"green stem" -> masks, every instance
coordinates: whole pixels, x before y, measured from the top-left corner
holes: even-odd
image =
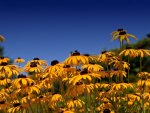
[[[129,82],[129,67],[128,69],[128,84]],[[128,57],[128,64],[129,62],[129,55]]]
[[[140,72],[142,72],[142,57],[140,57]]]

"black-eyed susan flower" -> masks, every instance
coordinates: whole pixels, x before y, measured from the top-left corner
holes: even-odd
[[[117,30],[112,32],[112,36],[115,37],[113,36],[119,35],[120,32],[125,31],[127,31],[122,28],[120,28],[118,29]]]
[[[123,56],[122,55],[131,57],[132,58],[133,57],[134,58],[138,56],[138,54],[137,50],[133,49],[126,49],[122,51],[119,53],[119,56]]]
[[[48,66],[47,62],[44,60],[40,60],[42,59],[35,57],[37,58],[32,58],[34,59],[30,61],[27,63],[35,62],[35,63],[40,65],[43,66]]]
[[[142,100],[141,99],[141,95],[133,94],[127,94],[126,96],[128,100],[133,102],[138,101]]]
[[[104,70],[104,68],[100,65],[92,63],[88,63],[90,64],[86,64],[82,66],[82,69],[87,69],[89,73],[90,72],[93,73],[94,72],[98,72]]]
[[[32,62],[28,64],[24,67],[25,72],[29,73],[32,72],[30,73],[34,72],[32,73],[38,73],[42,72],[42,68],[43,69],[41,65],[40,65],[35,62]]]
[[[112,41],[113,40],[119,39],[121,43],[122,42],[124,41],[122,40],[126,40],[126,41],[129,45],[130,43],[129,37],[136,39],[137,39],[136,36],[135,36],[131,34],[129,34],[125,31],[120,31],[118,35],[113,35]]]
[[[19,100],[15,100],[12,102],[12,106],[8,109],[8,113],[15,113],[19,111],[27,112],[26,111],[26,110],[28,107],[28,105],[27,104],[23,104],[18,101]]]
[[[106,102],[108,103],[104,103],[100,104],[99,108],[98,106],[96,110],[99,111],[101,112],[99,113],[103,112],[101,113],[105,113],[109,112],[107,113],[111,113],[113,106],[110,102]],[[112,113],[113,113],[113,112],[112,111]],[[106,111],[107,111],[107,112],[106,112]]]
[[[127,62],[118,60],[114,60],[109,64],[113,64],[113,68],[123,70],[131,68],[129,66],[131,65]]]
[[[126,71],[118,70],[111,70],[110,73],[110,77],[116,76],[117,77],[126,77],[126,73],[127,75]]]
[[[83,82],[77,82],[76,85],[71,85],[69,86],[65,95],[71,97],[76,97],[80,95],[81,95],[86,92],[86,94],[90,94],[93,90],[94,89],[94,85],[92,84],[83,84]]]
[[[10,60],[9,58],[5,57],[0,57],[0,64],[4,62],[8,63]]]
[[[6,86],[11,83],[11,79],[9,79],[4,77],[0,77],[0,86]]]
[[[82,108],[85,103],[83,103],[85,102],[80,99],[72,98],[74,99],[71,99],[66,102],[67,106],[69,109],[76,108]]]
[[[21,88],[33,85],[34,83],[35,85],[35,81],[32,79],[28,77],[26,77],[26,75],[21,74],[17,76],[19,77],[18,78],[14,80],[13,79],[12,86],[15,88]]]
[[[108,62],[109,59],[115,55],[115,53],[110,51],[111,52],[107,51],[102,51],[100,55],[99,55],[97,60],[100,62],[106,62],[104,63]]]
[[[49,75],[50,80],[51,79],[58,77],[58,73],[63,67],[64,66],[60,63],[59,62],[58,60],[55,60],[51,61],[51,66],[47,66],[49,67],[45,68],[44,72],[48,77]]]
[[[16,63],[24,63],[26,61],[20,57],[17,58],[13,61]]]
[[[146,72],[140,72],[136,75],[138,76],[142,79],[146,79],[145,80],[149,78],[150,78],[150,73]]]
[[[146,56],[150,56],[150,50],[144,49],[139,49],[137,50],[138,56],[140,56],[142,58]]]
[[[116,91],[120,91],[128,88],[133,88],[133,85],[130,83],[113,83],[111,89],[112,90]]]
[[[70,83],[73,85],[75,85],[79,82],[86,80],[91,81],[92,80],[91,76],[86,69],[82,71],[81,71],[79,75],[74,76],[69,80],[69,84]]]
[[[137,86],[144,88],[146,87],[150,87],[150,79],[146,79],[148,80],[138,80],[137,82]]]
[[[88,64],[89,60],[87,56],[81,55],[77,50],[73,52],[72,51],[71,56],[68,57],[64,62],[64,64],[72,66],[77,66],[85,64]]]
[[[0,73],[4,75],[8,75],[6,76],[9,77],[9,78],[14,75],[18,75],[20,71],[21,72],[22,71],[18,66],[14,65],[10,65],[6,62],[2,62],[0,65]]]
[[[56,108],[58,103],[65,101],[64,100],[61,94],[55,94],[53,95],[52,95],[50,99],[49,106],[50,108],[55,109]]]
[[[7,110],[9,107],[9,103],[5,101],[7,100],[3,99],[0,99],[0,111],[8,112],[7,111]]]

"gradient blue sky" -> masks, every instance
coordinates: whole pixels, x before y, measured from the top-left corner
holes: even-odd
[[[150,32],[150,9],[149,0],[0,0],[0,34],[4,36],[6,40],[2,45],[5,49],[5,56],[8,56],[12,58],[22,57],[26,60],[30,60],[36,57],[47,60],[49,64],[51,60],[57,59],[61,61],[65,60],[68,56],[71,51],[77,50],[82,53],[99,54],[103,49],[107,50],[111,48],[119,47],[119,42],[115,41],[111,42],[111,32],[119,28],[123,28],[128,30],[128,32],[137,36],[139,40],[144,37]]]

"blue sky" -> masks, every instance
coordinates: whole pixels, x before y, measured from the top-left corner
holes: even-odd
[[[123,28],[128,30],[128,33],[134,34],[139,40],[144,37],[150,32],[150,9],[148,0],[86,0],[0,0],[0,34],[6,38],[5,42],[1,44],[5,48],[4,55],[13,58],[21,57],[26,60],[30,60],[36,57],[47,60],[49,64],[51,60],[58,59],[60,62],[66,59],[71,51],[77,50],[82,53],[99,54],[103,49],[107,50],[111,48],[119,47],[119,41],[111,41],[111,32],[119,28]],[[131,39],[132,43],[135,41]]]

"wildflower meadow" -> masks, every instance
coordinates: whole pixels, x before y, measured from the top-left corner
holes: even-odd
[[[25,59],[19,57],[13,60],[4,56],[0,56],[0,113],[150,113],[150,72],[143,70],[144,58],[150,57],[150,49],[140,48],[136,49],[131,47],[130,38],[137,39],[137,37],[133,35],[128,33],[127,30],[122,29],[118,29],[112,32],[110,39],[114,40],[119,40],[120,44],[120,48],[117,52],[113,51],[103,51],[97,55],[83,54],[77,50],[73,50],[63,62],[55,59],[52,61],[50,65],[44,60],[36,57],[29,61],[25,64]],[[137,79],[135,81],[131,80],[131,69],[132,59],[137,59],[139,69],[134,77]],[[2,36],[0,36],[0,42],[5,44],[5,38]],[[126,44],[129,47],[125,47]]]

